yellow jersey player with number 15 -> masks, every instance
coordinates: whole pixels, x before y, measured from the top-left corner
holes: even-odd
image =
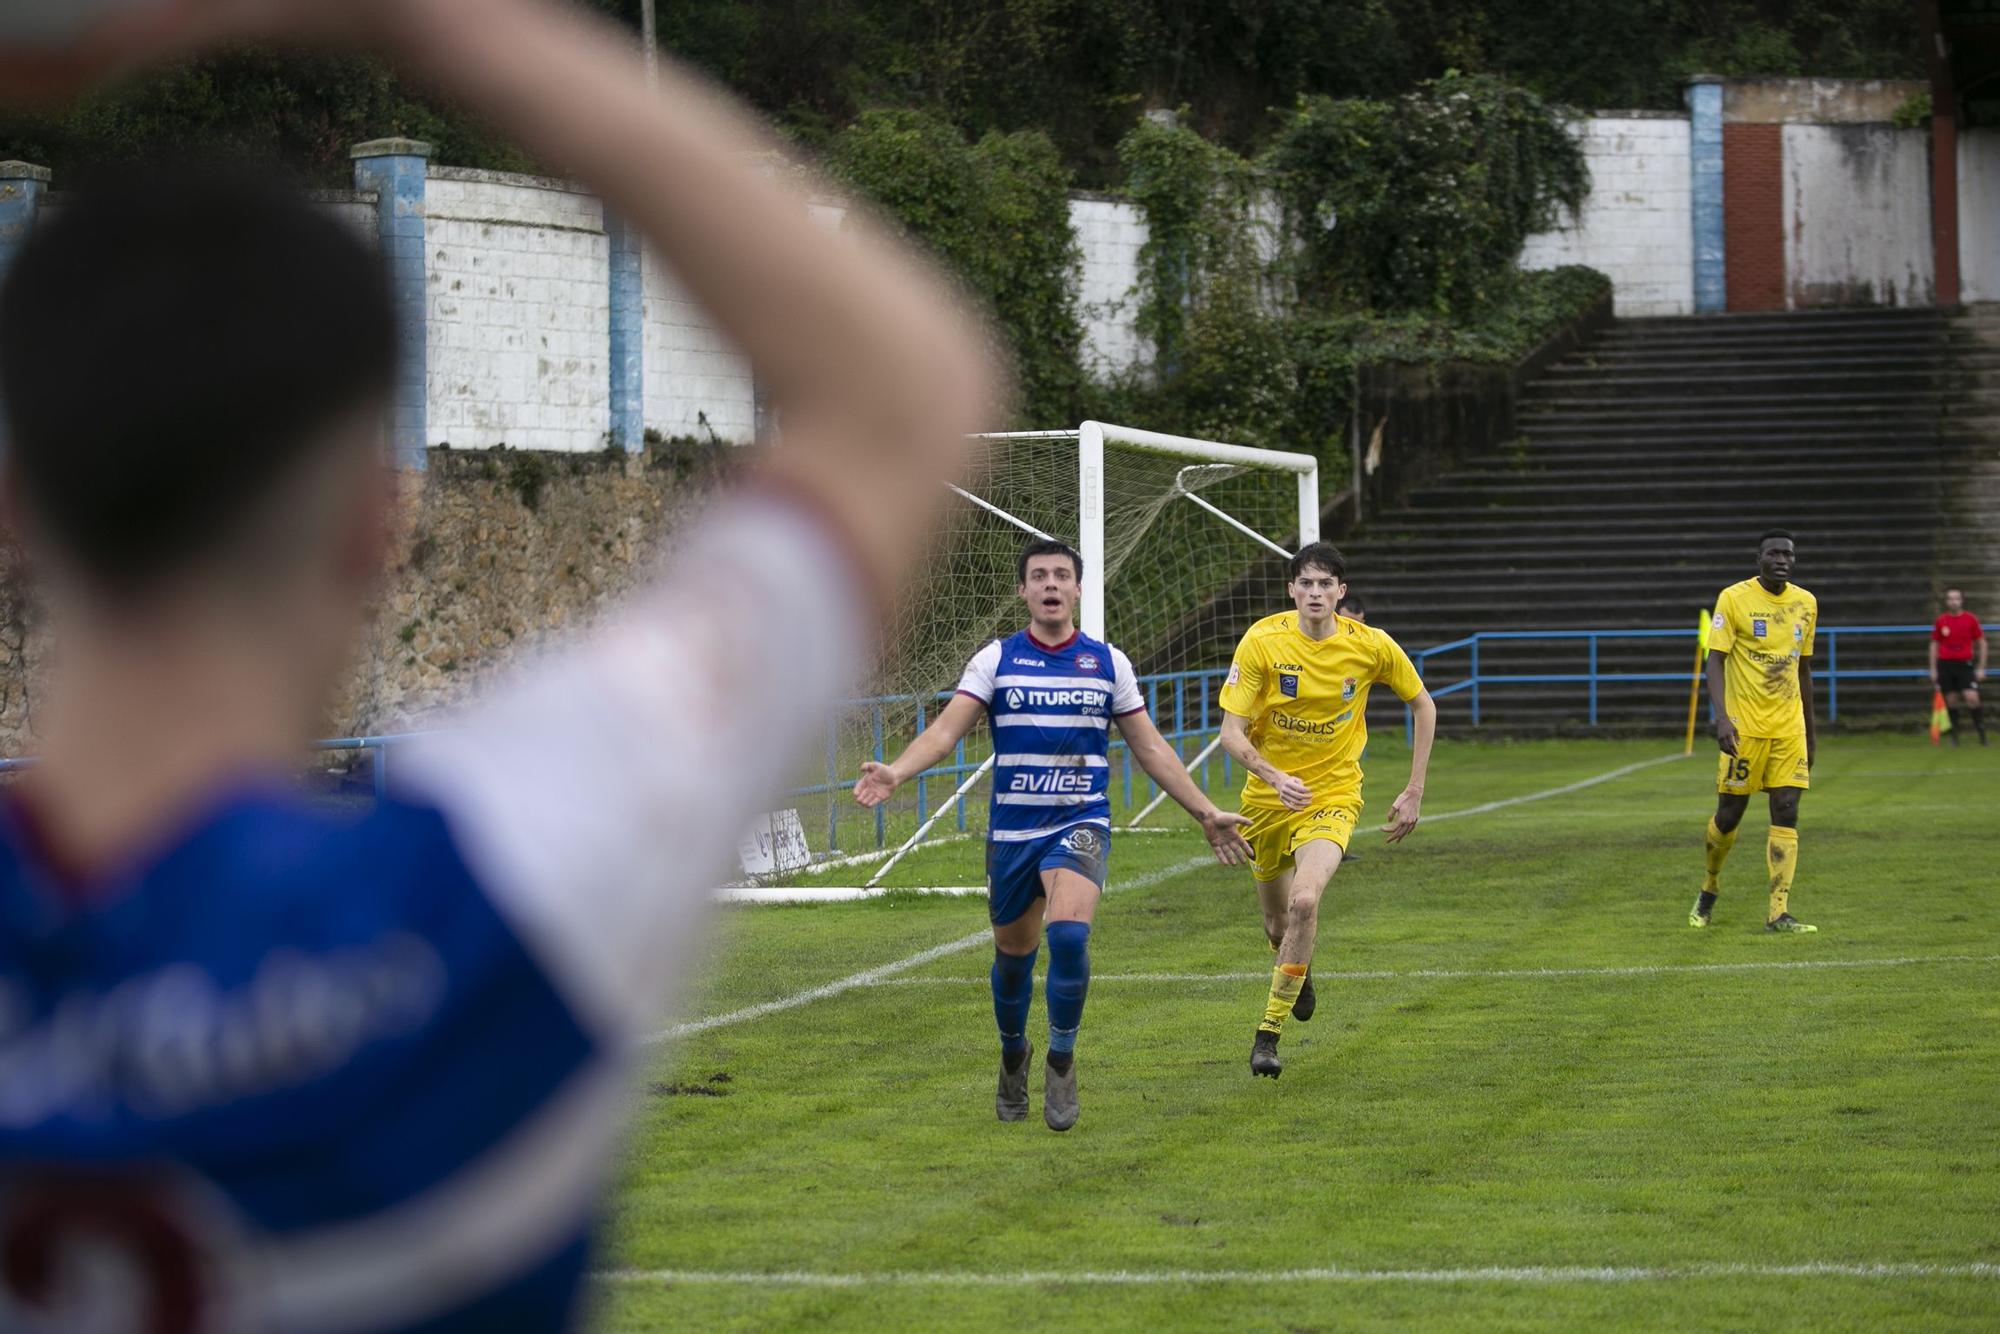
[[[1296,609],[1253,624],[1240,643],[1218,702],[1224,711],[1222,738],[1227,752],[1250,771],[1241,799],[1267,938],[1278,955],[1269,1000],[1252,1045],[1251,1073],[1276,1078],[1282,1071],[1276,1048],[1287,1015],[1308,1021],[1316,1007],[1309,972],[1321,895],[1340,864],[1362,806],[1360,757],[1367,742],[1365,712],[1371,685],[1383,681],[1414,708],[1416,725],[1410,782],[1394,803],[1384,833],[1398,842],[1417,824],[1436,719],[1436,708],[1404,651],[1386,633],[1335,613],[1345,592],[1343,556],[1331,544],[1315,541],[1292,557],[1288,587]]]
[[[1768,792],[1770,818],[1767,851],[1769,902],[1767,931],[1800,933],[1817,931],[1789,914],[1788,906],[1798,855],[1798,813],[1801,794],[1808,786],[1816,747],[1811,667],[1818,607],[1813,595],[1789,581],[1796,556],[1792,533],[1773,529],[1759,538],[1758,575],[1721,591],[1713,616],[1705,671],[1719,745],[1717,810],[1705,834],[1705,881],[1688,921],[1691,927],[1706,928],[1719,890],[1719,875],[1753,793]]]

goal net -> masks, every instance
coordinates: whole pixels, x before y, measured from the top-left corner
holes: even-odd
[[[1191,761],[1219,731],[1218,689],[1238,638],[1255,619],[1285,609],[1285,556],[1319,534],[1318,472],[1314,457],[1165,435],[1100,423],[1085,423],[1078,429],[979,436],[977,479],[952,496],[948,517],[884,642],[884,664],[866,692],[830,726],[808,782],[793,798],[814,862],[853,857],[859,882],[942,808],[925,839],[983,834],[988,806],[983,780],[947,801],[985,762],[992,748],[982,723],[938,769],[906,784],[878,811],[863,810],[849,794],[864,760],[893,757],[944,707],[970,656],[986,642],[1022,628],[1028,615],[1016,593],[1018,553],[1039,533],[1075,546],[1085,560],[1079,627],[1129,655],[1160,730]],[[1156,791],[1114,741],[1111,792],[1115,822],[1143,808]]]

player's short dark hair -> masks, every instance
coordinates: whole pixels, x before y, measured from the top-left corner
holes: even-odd
[[[1019,556],[1017,564],[1017,583],[1025,584],[1028,565],[1033,557],[1044,555],[1066,555],[1073,563],[1075,578],[1080,582],[1083,572],[1084,564],[1081,554],[1067,544],[1055,539],[1038,538],[1026,545]]]
[[[221,548],[273,488],[322,442],[322,430],[376,400],[387,405],[397,365],[397,325],[384,264],[354,231],[279,179],[216,166],[182,164],[174,173],[128,172],[85,185],[31,232],[0,288],[0,381],[9,459],[27,512],[67,562],[106,591],[129,595]]]
[[[1315,541],[1304,546],[1290,559],[1288,570],[1288,581],[1296,581],[1309,566],[1316,566],[1325,570],[1339,580],[1345,580],[1345,560],[1339,549],[1329,542]]]
[[[1351,608],[1364,613],[1366,609],[1364,600],[1357,594],[1350,592],[1341,598],[1336,607],[1337,612]]]
[[[1760,551],[1764,544],[1773,539],[1782,539],[1795,542],[1794,534],[1789,530],[1781,528],[1771,528],[1762,533],[1758,539],[1757,546]]]

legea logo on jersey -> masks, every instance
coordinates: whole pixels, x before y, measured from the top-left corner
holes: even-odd
[[[1094,790],[1094,779],[1091,771],[1086,769],[1058,769],[1015,773],[1009,785],[1009,791],[1021,793],[1041,793],[1064,794],[1089,793]]]
[[[1094,654],[1086,652],[1078,655],[1076,661],[1077,667],[1083,671],[1095,671],[1099,669],[1100,661]]]
[[[1005,698],[1009,708],[1018,710],[1023,707],[1025,700],[1025,693],[1017,687],[1007,690]]]
[[[1299,678],[1297,674],[1289,673],[1281,673],[1278,678],[1280,691],[1285,697],[1297,698],[1299,694]]]
[[[1040,667],[1046,667],[1046,662],[1040,659],[1021,657],[1016,657],[1010,660],[1013,665]]]
[[[1355,696],[1358,686],[1357,679],[1351,676],[1344,678],[1341,697],[1343,702],[1351,701]]]
[[[1767,637],[1768,629],[1768,621],[1764,618],[1753,618],[1752,623],[1753,636],[1760,638]]]

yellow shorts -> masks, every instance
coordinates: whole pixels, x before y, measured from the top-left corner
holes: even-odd
[[[1345,852],[1363,804],[1359,796],[1339,799],[1303,812],[1280,808],[1245,807],[1242,812],[1252,818],[1244,835],[1252,850],[1253,874],[1259,883],[1276,881],[1283,871],[1294,864],[1297,848],[1315,839],[1333,842]]]
[[[1805,738],[1801,737],[1775,738],[1753,738],[1739,735],[1736,745],[1738,755],[1719,754],[1717,789],[1719,794],[1744,796],[1776,788],[1810,788]]]

